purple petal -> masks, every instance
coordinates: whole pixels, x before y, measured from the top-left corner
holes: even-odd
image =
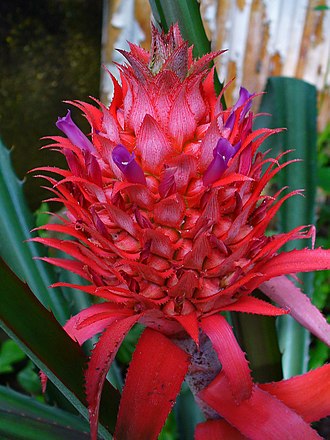
[[[146,185],[146,180],[142,168],[136,163],[134,153],[130,154],[129,152],[123,145],[119,144],[114,149],[112,152],[112,157],[114,162],[124,175],[128,182],[143,184]]]
[[[290,309],[289,313],[294,319],[316,336],[326,344],[330,346],[330,326],[322,314],[311,302],[307,295],[306,295],[292,282],[285,276],[279,276],[265,282],[259,286],[259,289],[272,300],[282,307]]]
[[[80,148],[84,151],[95,152],[95,148],[91,142],[73,121],[71,117],[71,113],[69,109],[66,116],[58,119],[56,123],[57,128],[61,130],[68,138],[73,144]]]
[[[229,160],[235,153],[235,149],[228,140],[224,139],[225,138],[220,138],[218,142],[216,147],[214,148],[213,153],[214,158],[206,170],[203,178],[203,182],[205,186],[207,186],[213,183],[220,178],[226,169],[227,168],[227,164]]]
[[[233,129],[236,117],[235,113],[236,112],[232,111],[229,116],[225,124],[225,127],[230,129],[231,130]]]
[[[233,147],[233,148],[235,152],[235,153],[241,148],[242,142],[240,139]]]
[[[236,103],[233,107],[233,110],[235,110],[243,105],[244,105],[244,109],[243,107],[240,117],[241,121],[249,111],[251,109],[252,103],[252,99],[249,99],[254,96],[254,94],[250,94],[246,88],[242,87],[241,86],[239,93],[239,97]]]
[[[246,88],[240,86],[239,97],[236,103],[233,108],[236,109],[245,103],[253,94],[250,94]]]

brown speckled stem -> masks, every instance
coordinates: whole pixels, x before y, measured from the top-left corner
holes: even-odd
[[[212,346],[211,342],[204,332],[200,330],[199,337],[200,346],[197,349],[195,342],[190,338],[173,340],[182,349],[191,356],[191,363],[185,379],[194,396],[197,403],[207,419],[217,419],[221,417],[218,414],[198,397],[198,393],[210,384],[220,371],[221,369],[221,365],[216,353]]]

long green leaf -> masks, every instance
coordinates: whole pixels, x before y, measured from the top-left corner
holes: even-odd
[[[77,343],[71,340],[50,312],[44,308],[24,283],[19,280],[0,259],[0,322],[2,327],[11,338],[15,340],[36,365],[45,373],[61,392],[82,415],[87,419],[87,413],[84,389],[84,372],[88,360]],[[111,432],[114,427],[120,394],[107,382],[103,394],[100,419],[103,424],[108,426]],[[109,433],[102,427],[100,431],[105,438],[109,438]]]
[[[301,224],[313,224],[315,220],[316,162],[316,138],[317,134],[316,119],[316,91],[315,87],[301,80],[281,77],[274,77],[269,79],[266,88],[266,93],[263,97],[261,105],[260,112],[270,113],[272,117],[260,117],[257,121],[256,126],[267,126],[271,128],[286,126],[287,130],[273,137],[266,143],[265,148],[272,147],[274,154],[291,149],[297,150],[287,158],[301,158],[302,162],[293,164],[281,172],[279,176],[279,187],[288,186],[290,190],[306,188],[304,197],[296,196],[289,199],[281,209],[281,231],[287,231]],[[306,371],[308,361],[309,333],[290,317],[286,316],[278,319],[280,347],[283,352],[283,371],[286,378]],[[306,294],[312,297],[313,287],[313,274],[302,274],[303,287]],[[286,245],[284,249],[301,248],[306,247],[306,242],[301,240]]]
[[[3,440],[8,438],[18,440],[57,440],[61,438],[67,440],[89,440],[89,425],[84,419],[56,408],[39,402],[34,398],[21,394],[6,387],[0,385],[0,435]]]
[[[57,319],[63,324],[68,318],[70,314],[68,306],[61,293],[60,289],[49,289],[49,285],[53,283],[56,279],[54,271],[42,262],[37,260],[33,260],[33,257],[40,256],[44,250],[36,243],[25,241],[31,236],[30,231],[34,226],[34,221],[33,216],[28,207],[23,194],[22,186],[22,182],[18,180],[12,168],[10,157],[10,153],[3,145],[0,140],[0,255],[7,263],[17,275],[21,279],[27,282],[31,289],[44,306],[51,309]]]

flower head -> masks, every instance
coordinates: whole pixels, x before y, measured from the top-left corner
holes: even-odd
[[[114,95],[109,109],[100,103],[100,109],[80,101],[73,103],[84,112],[91,126],[90,141],[71,120],[70,112],[56,123],[67,137],[55,139],[57,148],[66,156],[70,171],[55,169],[60,177],[59,181],[50,178],[57,201],[64,204],[68,214],[61,225],[46,225],[44,229],[67,233],[73,239],[40,238],[34,239],[71,255],[74,259],[45,258],[48,262],[71,270],[90,282],[80,289],[105,300],[74,316],[65,326],[66,331],[80,343],[104,330],[91,358],[86,377],[93,435],[96,439],[97,415],[102,384],[120,342],[135,323],[140,322],[147,328],[141,339],[126,382],[116,430],[117,439],[131,438],[124,427],[135,376],[140,374],[146,361],[150,378],[157,369],[160,382],[165,388],[154,407],[162,407],[158,422],[152,422],[152,409],[147,422],[154,430],[150,437],[143,437],[141,425],[138,438],[156,438],[197,350],[204,350],[208,343],[202,343],[201,334],[208,336],[216,352],[215,374],[222,370],[237,401],[250,399],[253,387],[249,369],[229,327],[218,312],[237,311],[279,316],[299,304],[303,294],[283,275],[330,267],[329,252],[321,250],[307,250],[279,253],[279,249],[289,240],[313,237],[313,228],[299,227],[286,234],[266,236],[266,229],[284,201],[300,191],[283,195],[281,190],[273,197],[264,193],[265,185],[290,162],[279,163],[280,157],[271,160],[258,150],[262,141],[277,130],[252,130],[251,94],[243,87],[234,106],[225,111],[215,93],[210,61],[220,54],[212,53],[198,60],[193,59],[192,50],[180,35],[179,28],[175,24],[166,36],[153,28],[152,50],[148,52],[132,44],[129,52],[121,51],[129,64],[120,67],[121,85],[114,79]],[[301,311],[294,316],[328,343],[327,323],[310,303],[306,304],[309,318]],[[254,297],[251,292],[259,286],[280,308]],[[147,350],[152,346],[160,352],[151,360]],[[284,284],[289,291],[289,296],[276,294]],[[240,375],[234,375],[230,367],[239,364]],[[148,390],[146,384],[137,393],[144,398]],[[190,339],[196,346],[190,351],[186,341]],[[134,415],[130,414],[132,430],[136,429]],[[174,365],[167,358],[172,351],[175,355]],[[171,378],[171,387],[165,387]]]

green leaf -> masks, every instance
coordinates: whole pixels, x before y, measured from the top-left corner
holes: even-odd
[[[53,407],[48,406],[37,401],[33,398],[20,394],[6,387],[0,386],[0,437],[3,439],[28,440],[56,440],[60,439],[71,440],[89,440],[89,427],[87,422],[81,418]]]
[[[84,375],[88,359],[78,344],[71,340],[50,312],[46,310],[27,287],[9,271],[8,267],[0,259],[0,277],[1,281],[0,292],[0,322],[2,327],[12,339],[16,341],[22,349],[30,358],[48,377],[77,410],[86,418],[88,417],[85,398],[84,387],[85,382]],[[108,425],[110,430],[114,429],[119,400],[119,393],[107,382],[104,388],[102,400],[103,404],[101,409],[100,420],[104,425]],[[100,431],[105,438],[109,438],[107,431],[101,427]]]
[[[317,5],[319,6],[315,6],[313,9],[316,11],[325,11],[330,9],[330,7],[326,5]]]
[[[34,260],[33,257],[43,255],[46,249],[36,243],[25,241],[31,237],[30,231],[34,226],[34,218],[27,205],[22,190],[22,182],[18,180],[12,168],[10,157],[10,152],[3,145],[0,140],[0,251],[0,255],[17,275],[22,280],[26,281],[33,292],[44,305],[46,307],[51,309],[57,319],[63,324],[70,315],[67,305],[62,296],[60,289],[50,289],[48,286],[55,282],[56,278],[54,272],[51,267],[38,260]]]
[[[330,167],[320,167],[318,171],[318,185],[328,194],[330,194]]]
[[[211,44],[207,37],[200,12],[200,3],[196,0],[149,0],[154,17],[157,22],[162,29],[167,32],[172,24],[178,23],[183,37],[187,41],[194,46],[193,53],[195,57],[199,58],[208,53],[211,52]],[[223,87],[219,80],[219,79],[215,71],[214,82],[217,93],[219,94]],[[225,109],[226,107],[224,97],[223,96],[221,101]]]
[[[25,357],[24,353],[13,340],[7,340],[2,343],[0,351],[0,374],[12,372],[14,370],[12,365],[17,362],[22,361]]]
[[[41,395],[41,383],[40,378],[35,369],[35,365],[30,360],[27,365],[17,374],[17,380],[20,385],[24,390],[26,392],[31,395]]]
[[[136,324],[127,335],[124,340],[118,351],[117,356],[120,362],[124,364],[129,364],[130,362],[137,343],[144,329],[143,325],[137,324]]]
[[[314,369],[319,367],[323,365],[328,361],[330,354],[330,349],[327,345],[322,342],[318,340],[315,341],[315,346],[310,350],[310,354],[309,369]]]
[[[178,440],[175,417],[173,411],[169,414],[169,415],[158,438],[158,440]]]
[[[48,203],[42,202],[39,208],[35,211],[34,216],[35,214],[35,221],[36,227],[40,227],[48,223],[50,219],[49,208]],[[47,232],[40,230],[42,231],[38,231],[39,236],[46,236]]]
[[[329,271],[320,271],[315,274],[315,282],[314,284],[315,288],[315,292],[313,296],[313,301],[314,305],[320,309],[328,308],[327,300],[330,302],[330,275]],[[329,247],[329,243],[327,243],[327,247]]]
[[[190,440],[194,438],[194,434],[196,425],[201,422],[205,421],[205,418],[196,402],[194,397],[187,384],[184,382],[179,396],[178,397],[174,408],[179,436],[179,440]]]
[[[240,344],[246,352],[252,371],[252,375],[255,381],[259,383],[263,383],[282,379],[281,355],[279,349],[275,324],[275,318],[266,316],[260,316],[244,313],[231,313],[236,335]],[[267,300],[263,297],[262,299]]]
[[[279,77],[274,77],[267,80],[266,93],[263,97],[260,112],[270,113],[272,117],[259,117],[256,122],[256,128],[266,126],[271,128],[280,127],[287,127],[286,131],[271,137],[269,141],[265,143],[265,149],[271,147],[273,153],[279,153],[291,149],[297,150],[285,159],[300,158],[302,162],[292,164],[280,173],[278,181],[280,187],[288,186],[290,190],[306,188],[304,197],[296,196],[289,199],[282,207],[280,217],[281,222],[280,230],[286,232],[299,225],[309,225],[315,222],[316,163],[316,137],[317,133],[316,120],[317,116],[316,109],[316,90],[314,86],[299,79]],[[283,316],[278,319],[280,347],[283,352],[283,370],[285,378],[305,372],[307,368],[310,337],[308,332],[289,316]],[[299,278],[303,281],[304,292],[312,297],[313,289],[313,274],[302,274]],[[306,241],[300,240],[285,245],[284,250],[295,248],[299,249],[307,246]]]

